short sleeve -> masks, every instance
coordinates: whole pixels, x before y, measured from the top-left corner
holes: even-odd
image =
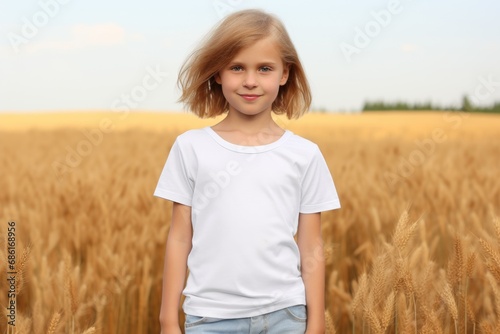
[[[186,205],[191,206],[192,202],[194,183],[193,179],[189,177],[189,172],[187,168],[191,165],[186,159],[178,139],[177,138],[171,149],[159,179],[154,195],[155,196]]]
[[[340,203],[334,183],[326,162],[318,146],[316,145],[314,154],[312,155],[310,163],[303,177],[301,191],[301,196],[300,213],[313,213],[326,211],[340,208]]]

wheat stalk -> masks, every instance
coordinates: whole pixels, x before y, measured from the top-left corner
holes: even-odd
[[[454,241],[454,259],[450,262],[451,268],[449,269],[449,273],[448,277],[449,281],[452,286],[460,286],[462,279],[464,270],[463,259],[463,253],[462,242],[459,236],[456,234]]]
[[[382,332],[384,333],[387,329],[389,325],[391,320],[393,319],[393,315],[395,302],[395,292],[393,291],[392,290],[388,297],[384,306],[382,314],[381,323]]]
[[[443,301],[447,307],[452,317],[455,324],[455,331],[457,334],[458,330],[458,310],[456,302],[453,296],[452,289],[449,283],[445,280],[444,280],[442,288],[438,293],[439,293]],[[442,272],[442,276],[444,276],[444,273]]]
[[[96,332],[96,331],[95,327],[91,327],[87,329],[83,332],[81,333],[84,334],[95,334]]]
[[[326,334],[336,334],[335,326],[334,325],[333,320],[329,311],[327,310],[325,310],[325,320],[326,330]]]
[[[381,325],[379,320],[376,314],[371,307],[366,307],[364,310],[365,317],[366,317],[371,328],[374,332],[374,333],[378,334],[383,333]]]
[[[357,312],[360,307],[360,306],[364,301],[365,300],[368,287],[368,278],[366,273],[362,273],[359,279],[358,286],[358,288],[355,294],[351,304],[351,311],[354,316],[356,316]]]
[[[19,295],[24,285],[25,279],[24,279],[26,267],[31,251],[31,245],[27,245],[24,249],[22,254],[19,260],[18,265],[16,265],[16,291],[17,295]]]
[[[47,334],[55,334],[58,326],[61,319],[61,312],[55,312],[52,317],[47,330]]]
[[[479,243],[486,254],[489,257],[490,261],[486,261],[485,264],[493,275],[494,275],[497,281],[500,281],[500,257],[490,244],[483,239],[479,239]]]

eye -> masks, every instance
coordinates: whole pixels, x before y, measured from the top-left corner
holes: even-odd
[[[268,66],[263,66],[259,69],[263,72],[268,72],[272,71],[272,68]]]
[[[234,66],[231,66],[230,69],[232,71],[236,71],[236,72],[244,70],[243,69],[241,66],[237,65]]]

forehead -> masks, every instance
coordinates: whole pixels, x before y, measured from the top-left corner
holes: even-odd
[[[248,46],[243,48],[233,57],[232,61],[237,62],[247,62],[258,61],[264,59],[271,61],[277,62],[282,60],[280,48],[277,42],[271,37],[266,37],[268,38],[261,39],[255,42]]]

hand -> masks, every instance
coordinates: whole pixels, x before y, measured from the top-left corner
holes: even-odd
[[[315,324],[312,324],[308,323],[307,325],[305,334],[324,334],[326,333],[325,326],[315,326]]]
[[[169,327],[165,327],[161,329],[161,334],[182,334],[182,332],[179,326],[171,326]]]
[[[325,334],[325,331],[323,330],[306,330],[305,334]]]

